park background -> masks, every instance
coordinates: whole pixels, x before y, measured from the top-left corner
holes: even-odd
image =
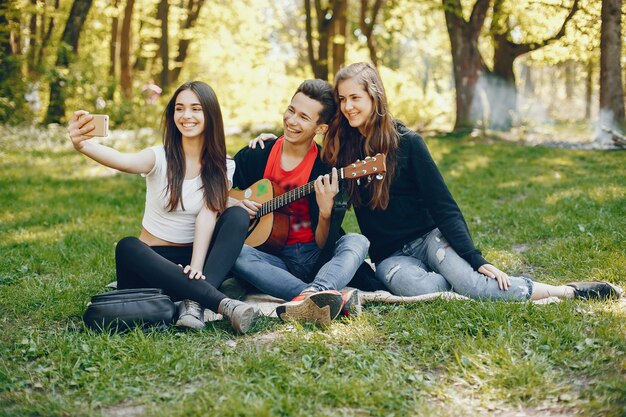
[[[227,129],[228,149],[232,154],[259,131],[280,132],[282,112],[298,83],[309,77],[331,79],[339,66],[358,61],[373,61],[381,72],[393,114],[423,134],[485,257],[508,272],[556,284],[585,279],[607,280],[625,288],[626,254],[626,155],[611,139],[624,133],[624,7],[619,0],[411,0],[274,1],[260,0],[0,0],[0,416],[79,416],[312,415],[379,416],[383,415],[626,416],[626,303],[568,301],[551,304],[439,301],[407,305],[365,304],[363,316],[337,322],[325,329],[262,320],[248,336],[234,336],[226,324],[218,321],[201,332],[135,330],[118,336],[85,331],[80,317],[89,299],[114,278],[114,247],[120,237],[138,234],[145,190],[144,179],[107,170],[74,151],[64,131],[68,116],[77,108],[110,115],[112,134],[102,142],[128,152],[158,143],[161,112],[172,91],[185,80],[199,79],[212,84],[220,100]],[[359,231],[351,211],[343,227]],[[153,96],[151,84],[164,91]]]

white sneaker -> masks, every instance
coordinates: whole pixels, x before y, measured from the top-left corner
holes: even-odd
[[[223,316],[229,321],[231,325],[237,332],[242,334],[245,333],[251,329],[260,315],[260,311],[255,306],[233,299],[226,298],[221,301],[218,309]]]
[[[189,299],[185,299],[180,303],[178,311],[178,319],[175,324],[175,326],[195,330],[200,330],[205,327],[203,309],[199,303]]]

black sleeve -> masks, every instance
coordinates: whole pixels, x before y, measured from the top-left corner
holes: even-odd
[[[411,169],[417,185],[423,194],[430,214],[440,231],[456,252],[476,270],[484,264],[488,263],[482,256],[481,252],[475,248],[466,222],[458,206],[447,187],[440,172],[430,154],[422,138],[415,134],[415,139],[411,141],[413,146],[411,158]]]
[[[275,141],[266,141],[264,150],[257,146],[254,150],[246,146],[243,148],[233,157],[236,165],[233,180],[233,188],[244,189],[250,186],[257,181],[263,178],[263,175],[270,151]]]

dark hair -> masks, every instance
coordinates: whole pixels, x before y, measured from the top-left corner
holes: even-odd
[[[330,122],[335,115],[336,111],[336,103],[333,94],[333,86],[327,82],[321,79],[313,79],[302,82],[294,94],[294,96],[300,92],[312,99],[317,101],[322,105],[322,109],[319,114],[318,124],[326,124]]]
[[[389,202],[389,189],[395,170],[395,156],[398,145],[398,133],[392,116],[389,111],[385,91],[380,77],[375,67],[368,63],[355,63],[338,71],[335,77],[334,97],[339,103],[339,85],[343,80],[354,79],[372,99],[373,107],[371,114],[363,127],[364,135],[360,133],[359,129],[351,127],[349,123],[339,108],[336,116],[330,124],[322,146],[322,160],[332,166],[345,166],[359,159],[379,153],[384,153],[386,157],[386,166],[387,172],[382,181],[373,181],[366,186],[370,195],[368,206],[373,209],[385,209]],[[361,198],[356,182],[350,181],[345,184],[351,201],[354,206],[361,206]]]
[[[183,84],[175,91],[167,105],[162,118],[163,140],[167,164],[167,189],[169,196],[168,210],[173,211],[180,204],[183,211],[182,190],[183,182],[185,175],[185,157],[182,145],[182,135],[176,126],[174,119],[176,100],[179,94],[185,90],[191,90],[198,98],[203,111],[205,124],[201,154],[201,177],[205,203],[212,211],[223,211],[226,205],[228,188],[227,181],[226,156],[226,150],[224,128],[220,106],[214,90],[206,83],[199,81],[191,81]]]

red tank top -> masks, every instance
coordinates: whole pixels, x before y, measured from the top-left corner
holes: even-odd
[[[289,171],[282,169],[281,164],[281,157],[284,138],[282,135],[276,142],[271,151],[268,160],[264,173],[264,177],[279,185],[285,192],[307,183],[318,153],[317,147],[314,141],[305,157],[293,170]],[[309,210],[308,198],[304,197],[289,204],[287,208],[290,213],[290,228],[286,244],[303,243],[313,242],[315,238],[311,225]]]

